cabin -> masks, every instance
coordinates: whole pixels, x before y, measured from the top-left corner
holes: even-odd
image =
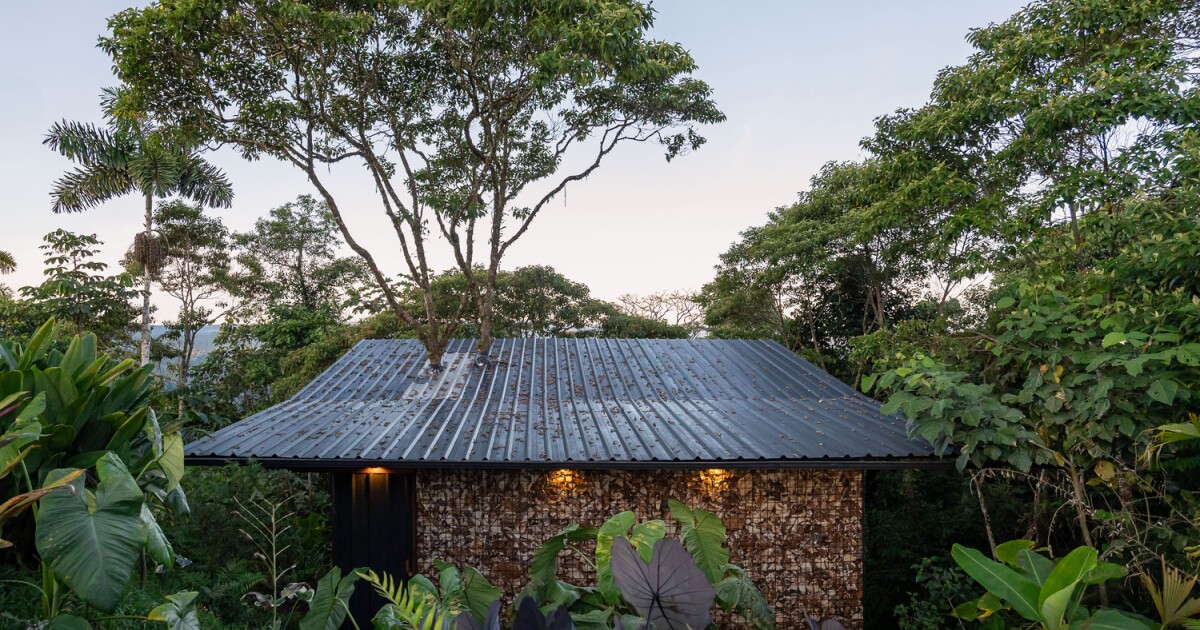
[[[415,340],[364,340],[291,399],[187,445],[187,461],[195,465],[255,460],[266,466],[332,474],[334,560],[345,569],[364,566],[402,576],[433,572],[435,559],[474,566],[511,598],[523,587],[534,549],[571,522],[597,526],[616,512],[632,508],[640,519],[668,518],[667,501],[671,498],[716,512],[727,524],[732,561],[748,573],[775,609],[781,627],[798,627],[805,610],[819,618],[836,617],[852,628],[862,624],[864,470],[924,466],[933,460],[930,445],[908,437],[903,419],[879,413],[881,406],[778,344],[767,340],[533,338],[496,340],[489,363],[476,361],[473,339],[452,342],[440,374],[427,371],[424,348]],[[364,621],[374,612],[369,594],[357,593],[350,608]],[[589,580],[586,565],[563,563],[568,580]]]

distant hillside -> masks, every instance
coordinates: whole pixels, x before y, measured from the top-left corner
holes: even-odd
[[[198,333],[196,337],[192,363],[194,365],[199,364],[214,347],[216,338],[220,329],[219,325],[209,325],[202,328]],[[156,338],[166,332],[166,327],[159,325],[154,325],[151,329],[151,335]]]

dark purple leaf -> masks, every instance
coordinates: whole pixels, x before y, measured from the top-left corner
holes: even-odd
[[[630,542],[621,536],[613,540],[612,555],[613,577],[624,599],[657,630],[697,630],[705,628],[711,623],[710,611],[715,597],[715,591],[692,557],[678,540],[662,539],[655,543],[649,564],[644,563]]]
[[[520,602],[512,630],[575,630],[575,626],[566,607],[561,605],[550,613],[549,617],[544,616],[536,602],[533,598],[525,597]]]
[[[499,616],[500,606],[500,601],[495,601],[490,606],[482,623],[477,621],[468,610],[461,613],[455,618],[454,627],[455,630],[500,630],[500,620]]]

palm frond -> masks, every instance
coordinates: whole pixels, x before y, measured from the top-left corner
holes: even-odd
[[[124,170],[100,165],[93,165],[75,169],[57,180],[51,193],[53,204],[52,208],[55,213],[72,212],[80,212],[94,207],[104,202],[135,190],[134,182]]]
[[[125,168],[134,150],[130,142],[109,130],[92,124],[64,120],[53,124],[50,130],[44,138],[43,143],[71,160],[83,165],[102,165],[116,169]]]
[[[0,274],[5,274],[12,273],[16,267],[16,263],[11,253],[0,250]]]
[[[1198,579],[1194,576],[1188,575],[1168,565],[1164,559],[1162,563],[1162,576],[1161,587],[1148,575],[1142,574],[1142,580],[1151,597],[1163,627],[1182,624],[1188,621],[1194,621],[1196,616],[1200,614],[1200,599],[1191,596]]]
[[[175,155],[169,153],[151,144],[143,144],[143,150],[137,159],[130,161],[128,168],[128,173],[138,189],[159,198],[165,198],[177,192],[181,169],[180,159]]]
[[[231,207],[233,198],[233,189],[226,176],[222,171],[210,163],[194,155],[186,155],[180,161],[178,185],[178,194],[209,207]]]
[[[438,610],[438,603],[424,593],[401,582],[397,582],[388,573],[378,574],[371,569],[359,570],[359,575],[368,583],[372,585],[377,593],[389,602],[379,613],[376,618],[382,615],[390,617],[389,622],[398,623],[412,630],[444,630],[450,627],[452,620],[447,612]]]

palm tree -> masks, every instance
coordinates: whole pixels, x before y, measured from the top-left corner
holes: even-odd
[[[5,274],[12,273],[16,267],[16,262],[10,252],[0,250],[0,274]]]
[[[234,193],[223,172],[199,157],[196,144],[181,140],[182,135],[154,124],[139,113],[123,106],[121,91],[108,89],[103,92],[101,102],[107,124],[103,127],[87,123],[62,121],[53,125],[43,143],[80,165],[57,180],[52,195],[54,213],[84,211],[121,196],[138,192],[145,200],[144,231],[140,236],[143,255],[138,255],[139,249],[135,240],[135,260],[140,263],[143,282],[143,307],[141,327],[141,364],[150,362],[150,303],[151,281],[156,262],[148,252],[155,241],[152,212],[154,199],[178,195],[208,206],[229,207]]]

